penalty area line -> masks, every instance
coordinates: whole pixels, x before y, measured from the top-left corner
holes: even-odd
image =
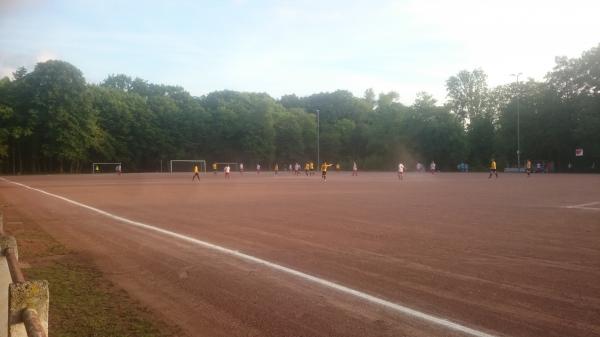
[[[236,257],[243,260],[252,262],[296,277],[337,291],[384,307],[405,315],[420,319],[424,321],[456,331],[479,337],[494,337],[496,336],[451,321],[443,318],[432,315],[392,302],[376,297],[352,288],[348,287],[281,265],[250,255],[231,249],[161,228],[125,218],[91,206],[46,191],[0,177],[0,180],[55,198],[105,216],[114,220],[140,228],[155,232],[225,254]]]

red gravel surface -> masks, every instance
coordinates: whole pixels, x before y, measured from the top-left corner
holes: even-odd
[[[243,252],[368,294],[496,336],[600,336],[600,175],[533,175],[501,174],[499,179],[487,179],[487,174],[427,174],[407,173],[401,182],[394,173],[362,173],[356,178],[345,172],[331,172],[327,183],[313,177],[265,173],[232,174],[231,180],[210,174],[192,184],[192,174],[147,174],[24,176],[7,178],[130,219]],[[151,231],[137,228],[64,201],[0,180],[0,201],[4,204],[6,222],[22,217],[35,222],[68,247],[91,255],[108,277],[153,310],[178,325],[190,336],[461,336],[465,335],[270,268]]]

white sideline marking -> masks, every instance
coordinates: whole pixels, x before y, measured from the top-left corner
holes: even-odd
[[[421,312],[411,308],[382,299],[354,289],[296,270],[265,260],[214,244],[160,228],[125,218],[79,202],[39,189],[0,177],[0,180],[10,183],[62,200],[66,202],[92,211],[124,223],[141,228],[156,232],[210,249],[245,260],[253,262],[297,277],[353,296],[385,307],[404,314],[457,331],[463,332],[470,335],[480,337],[494,337],[494,336],[478,330],[473,329],[451,321]]]
[[[600,208],[594,207],[588,207],[595,205],[600,204],[600,202],[589,202],[591,203],[586,203],[577,205],[567,206],[563,206],[563,208],[574,209],[595,210],[600,210]]]

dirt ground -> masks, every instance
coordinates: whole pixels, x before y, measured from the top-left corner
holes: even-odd
[[[473,173],[407,174],[402,182],[392,173],[362,173],[356,178],[345,172],[332,172],[326,183],[319,178],[266,173],[233,174],[231,180],[209,174],[193,184],[191,174],[63,175],[4,177],[130,219],[243,252],[362,292],[496,336],[600,336],[600,175],[535,175],[501,174],[499,179],[487,179],[487,174]],[[463,336],[456,332],[379,306],[306,280],[164,235],[129,225],[65,201],[0,180],[0,197],[28,217],[35,219],[47,232],[70,249],[89,254],[109,279],[191,336]]]

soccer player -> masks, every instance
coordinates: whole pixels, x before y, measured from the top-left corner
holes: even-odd
[[[313,162],[311,161],[309,162],[310,170],[310,174],[311,176],[314,175],[315,166]]]
[[[498,178],[497,170],[497,166],[495,161],[493,157],[490,164],[490,174],[488,178],[489,179],[493,176],[491,175],[495,175],[496,178]]]
[[[217,164],[216,162],[212,164],[212,168],[215,176],[217,173]]]
[[[306,162],[304,166],[305,174],[307,176],[309,176],[310,170],[310,166],[309,162]]]
[[[401,180],[403,180],[403,176],[404,170],[405,168],[403,163],[399,163],[398,168],[398,178]]]
[[[278,175],[279,167],[277,162],[274,167],[274,174],[277,175]]]
[[[531,160],[528,159],[526,162],[526,171],[528,178],[530,175],[532,167],[532,163]]]
[[[245,164],[241,163],[239,165],[240,174],[243,175],[244,169],[244,165]]]
[[[430,165],[430,170],[432,174],[434,174],[436,170],[436,164],[433,160]]]
[[[192,181],[194,181],[195,178],[198,178],[199,183],[200,181],[199,168],[197,164],[195,165],[194,166],[194,173]]]
[[[230,179],[230,167],[228,163],[224,168],[225,177],[226,179]]]
[[[354,160],[353,165],[353,169],[352,176],[356,176],[358,175],[358,171],[357,164]]]
[[[322,178],[325,182],[326,181],[327,171],[328,167],[333,166],[333,164],[328,164],[325,160],[321,166]]]
[[[120,176],[122,172],[121,166],[119,163],[115,168],[116,171],[119,176]]]
[[[340,164],[338,163],[337,162],[335,166],[336,172],[339,172],[341,168]]]
[[[257,164],[256,167],[257,174],[260,174],[261,166],[260,164]]]

